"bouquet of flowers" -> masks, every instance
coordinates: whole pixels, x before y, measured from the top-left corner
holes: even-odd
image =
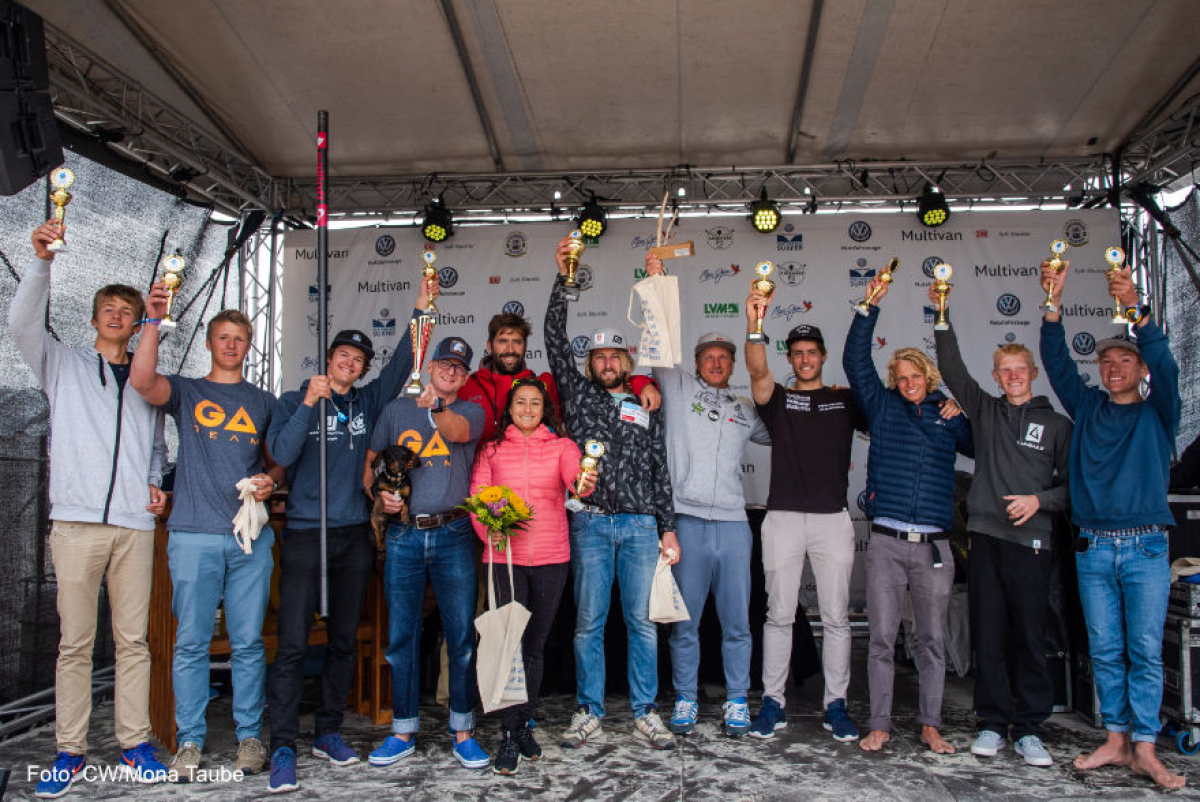
[[[496,546],[499,551],[505,551],[510,537],[524,530],[533,514],[532,510],[516,493],[506,486],[486,486],[479,489],[475,495],[467,498],[460,507],[470,513],[490,532],[500,536]]]

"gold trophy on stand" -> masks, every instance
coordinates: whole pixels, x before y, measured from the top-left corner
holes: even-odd
[[[894,279],[893,273],[898,267],[900,261],[898,257],[892,257],[878,277],[881,282],[885,285],[890,284]],[[852,303],[854,311],[858,314],[864,316],[869,315],[870,304],[875,298],[879,291],[878,287],[857,304]]]
[[[65,208],[73,198],[68,189],[75,181],[75,176],[72,170],[65,167],[61,167],[52,172],[49,179],[53,190],[48,197],[54,205],[54,219],[59,224],[60,230],[59,236],[46,247],[53,252],[61,252],[66,251],[66,245],[61,231],[65,216]]]
[[[579,300],[579,286],[576,280],[576,273],[583,253],[586,249],[586,244],[581,230],[575,229],[569,233],[569,251],[566,259],[567,267],[567,276],[564,283],[564,296],[567,300],[574,301]]]
[[[1055,240],[1050,244],[1051,256],[1047,264],[1059,275],[1065,268],[1065,264],[1061,257],[1068,247],[1067,243],[1063,240]],[[1046,299],[1040,306],[1048,312],[1058,312],[1057,306],[1053,303],[1053,293],[1055,281],[1051,280],[1048,286]]]
[[[421,395],[423,388],[420,378],[430,345],[438,311],[432,297],[425,312],[409,321],[413,358],[412,370],[409,381],[404,387],[401,394],[405,397],[414,398]],[[436,255],[433,249],[427,246],[422,258],[426,264],[422,269],[422,280],[434,279],[438,275],[435,267]]]
[[[948,282],[954,272],[952,266],[946,263],[938,263],[933,270],[935,280],[934,289],[939,297],[939,313],[934,328],[938,331],[946,331],[950,328],[945,316],[947,308],[946,299],[952,287]]]
[[[756,265],[755,271],[757,278],[752,281],[752,287],[762,293],[766,298],[766,304],[757,308],[756,313],[757,318],[755,331],[747,335],[747,342],[760,343],[766,343],[769,339],[763,331],[763,322],[766,311],[775,290],[775,282],[768,277],[774,272],[774,264],[769,261],[763,261]]]
[[[578,512],[585,508],[580,496],[583,485],[583,474],[588,471],[597,469],[601,458],[606,452],[606,447],[603,442],[594,439],[590,439],[584,442],[583,455],[580,461],[581,472],[572,495],[565,505],[569,511]]]
[[[1105,273],[1106,278],[1110,283],[1124,264],[1126,255],[1122,248],[1114,246],[1105,250],[1105,260],[1111,266]],[[1114,294],[1114,314],[1110,322],[1115,325],[1126,325],[1128,321],[1123,312],[1120,300]]]
[[[176,328],[177,323],[171,316],[172,308],[177,296],[178,290],[182,282],[182,273],[187,263],[185,259],[177,249],[174,254],[164,258],[161,264],[162,272],[160,281],[167,286],[168,292],[167,308],[164,316],[159,322],[159,328],[163,331],[169,331]]]

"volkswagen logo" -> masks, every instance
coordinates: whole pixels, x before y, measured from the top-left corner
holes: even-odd
[[[936,266],[944,261],[940,256],[928,256],[922,263],[922,271],[927,278],[931,279],[935,279],[934,270]]]
[[[1082,356],[1086,356],[1092,354],[1095,350],[1096,346],[1096,342],[1094,338],[1090,333],[1084,332],[1080,332],[1075,335],[1072,340],[1072,346],[1076,353]]]
[[[455,268],[451,267],[443,267],[438,272],[438,278],[440,286],[444,288],[454,287],[458,280],[458,274]]]
[[[385,257],[389,256],[394,252],[396,244],[394,238],[390,235],[383,235],[377,238],[375,245],[375,249],[378,255]]]
[[[379,313],[380,318],[386,318],[390,317],[390,310],[387,308],[382,308]]]
[[[1002,316],[1011,317],[1019,313],[1021,308],[1021,304],[1019,298],[1015,295],[1010,293],[1006,293],[999,296],[996,303],[997,310]]]
[[[501,311],[507,314],[514,314],[523,317],[524,315],[524,309],[523,304],[518,301],[513,300],[504,304]]]
[[[865,489],[859,493],[856,500],[857,505],[860,510],[864,512],[866,511],[867,496],[867,492]]]
[[[590,338],[586,335],[579,335],[572,339],[571,346],[573,354],[578,358],[582,358],[586,356],[590,342]]]
[[[855,242],[864,242],[870,239],[872,235],[872,230],[870,225],[865,221],[859,221],[852,222],[848,228],[848,236]]]
[[[1006,343],[1013,343],[1016,339],[1016,335],[1012,332],[1008,332],[1004,335],[1004,339]]]

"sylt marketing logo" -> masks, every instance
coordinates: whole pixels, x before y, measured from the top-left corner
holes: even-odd
[[[793,235],[781,234],[776,234],[777,246],[777,251],[798,251],[803,250],[803,244],[804,242],[803,233]]]
[[[377,336],[395,336],[396,332],[396,319],[392,317],[388,308],[382,308],[379,312],[379,316],[372,319],[373,329],[373,333]]]
[[[740,272],[740,266],[736,264],[731,264],[727,267],[722,267],[714,269],[705,269],[700,273],[699,280],[700,283],[708,283],[719,284],[723,278],[736,275]]]
[[[510,257],[518,258],[524,256],[527,251],[527,240],[525,235],[519,231],[514,231],[509,233],[505,240],[504,247],[505,254]]]
[[[851,223],[848,227],[847,233],[851,240],[857,243],[862,243],[868,241],[872,235],[872,227],[865,221],[859,220]]]
[[[721,226],[716,226],[705,230],[706,239],[709,246],[714,249],[719,250],[724,250],[729,248],[733,245],[734,239],[734,230],[730,228]]]
[[[780,278],[783,283],[789,286],[797,286],[803,283],[806,277],[807,263],[785,262],[778,265],[777,270]]]
[[[579,335],[571,340],[571,347],[573,355],[577,358],[582,359],[587,355],[590,342],[590,337],[586,335]]]
[[[438,280],[441,288],[452,288],[457,284],[459,276],[455,268],[447,266],[443,267],[438,270]]]
[[[1015,295],[1011,293],[1003,293],[997,299],[996,304],[996,308],[999,313],[1006,317],[1012,317],[1018,314],[1021,309],[1021,303],[1019,298]]]
[[[705,318],[736,318],[740,316],[740,311],[739,304],[735,302],[710,302],[703,305],[704,314]]]
[[[1072,339],[1072,347],[1075,352],[1081,356],[1088,356],[1094,353],[1096,348],[1096,341],[1093,335],[1087,332],[1078,332]]]
[[[791,304],[787,306],[777,305],[772,308],[769,316],[771,320],[783,319],[790,323],[793,317],[800,314],[806,314],[812,310],[814,302],[805,300],[798,304]]]
[[[523,304],[520,301],[512,300],[504,304],[501,311],[508,314],[514,314],[523,318],[525,312]]]
[[[384,257],[390,256],[395,250],[396,244],[394,237],[385,234],[378,237],[375,243],[375,249],[377,254]]]
[[[629,249],[634,250],[638,250],[647,251],[656,245],[656,237],[652,235],[636,235],[631,238]]]

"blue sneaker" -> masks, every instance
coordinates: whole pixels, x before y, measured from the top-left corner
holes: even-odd
[[[329,733],[315,740],[312,750],[313,755],[325,759],[338,766],[349,766],[361,762],[358,753],[347,745],[338,733]]]
[[[270,776],[268,789],[269,793],[282,793],[294,791],[299,788],[297,779],[296,766],[297,759],[294,750],[289,747],[281,747],[272,754],[270,764]]]
[[[43,772],[35,790],[35,796],[39,798],[51,799],[60,797],[69,792],[76,779],[83,779],[81,772],[86,765],[86,755],[75,755],[60,751],[56,756],[53,766],[47,771]]]
[[[473,737],[455,744],[453,751],[454,755],[464,767],[473,769],[486,768],[490,763],[490,757]]]
[[[826,707],[823,720],[823,727],[832,733],[834,739],[840,742],[850,742],[859,739],[859,732],[857,728],[849,717],[847,711],[845,699],[836,699]]]
[[[159,761],[154,747],[148,742],[144,742],[121,753],[121,759],[127,770],[135,781],[144,784],[154,784],[165,781],[168,777],[168,768]]]
[[[688,700],[681,696],[677,696],[672,716],[669,722],[669,727],[672,732],[678,734],[690,734],[694,729],[698,716],[698,703],[694,700]]]
[[[370,753],[368,761],[371,765],[380,766],[388,766],[411,754],[415,749],[415,734],[408,734],[410,739],[406,740],[394,734],[388,737],[377,749]]]
[[[768,739],[773,737],[776,730],[786,728],[786,717],[783,709],[772,697],[764,696],[758,716],[754,718],[747,734],[762,739]]]
[[[748,705],[745,697],[737,697],[724,703],[723,707],[724,717],[724,731],[727,736],[743,736],[749,731],[751,723]]]

